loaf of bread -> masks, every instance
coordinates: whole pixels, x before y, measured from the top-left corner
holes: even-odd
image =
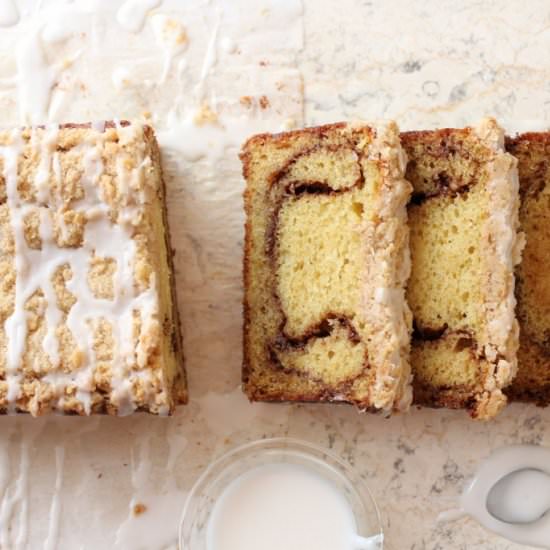
[[[176,304],[159,152],[152,128],[137,124],[110,123],[18,129],[0,132],[0,413],[28,412],[36,416],[52,410],[74,414],[109,413],[123,415],[139,410],[165,415],[187,399],[187,393]]]

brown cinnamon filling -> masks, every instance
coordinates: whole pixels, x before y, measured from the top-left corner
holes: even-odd
[[[292,338],[284,334],[282,328],[272,345],[272,348],[277,351],[285,351],[291,349],[302,349],[313,339],[330,337],[336,325],[339,325],[347,331],[349,340],[355,344],[361,341],[360,337],[347,316],[337,315],[333,313],[328,313],[325,318],[316,325],[310,328],[299,338]]]
[[[290,173],[293,166],[297,161],[313,152],[324,150],[329,153],[341,150],[342,147],[331,145],[319,145],[299,152],[288,161],[283,168],[273,174],[269,187],[273,209],[266,235],[266,253],[270,259],[275,273],[277,269],[277,255],[276,251],[278,228],[279,213],[285,201],[304,195],[336,195],[364,185],[365,179],[360,161],[361,153],[355,149],[351,140],[347,148],[357,157],[357,164],[359,177],[351,185],[337,188],[332,187],[329,181],[310,180],[312,181],[289,179]],[[276,369],[289,374],[304,376],[303,372],[296,369],[284,367],[278,357],[278,353],[290,350],[302,350],[313,340],[330,336],[337,326],[345,328],[349,339],[354,345],[360,343],[361,339],[349,317],[335,312],[330,312],[317,324],[308,328],[300,337],[291,337],[286,334],[284,328],[287,322],[287,316],[284,310],[274,285],[274,295],[282,318],[277,336],[268,346],[268,351],[271,365]],[[364,370],[369,367],[365,357],[365,368],[361,373],[342,382],[336,389],[331,391],[325,398],[329,398],[334,393],[339,393],[349,389],[355,380],[363,375]],[[322,383],[321,379],[315,382]]]
[[[418,163],[420,159],[427,164],[427,170],[435,170],[435,161],[445,159],[452,163],[454,159],[461,159],[468,162],[478,164],[477,160],[471,157],[469,152],[464,149],[464,139],[467,133],[452,129],[441,129],[443,130],[431,131],[405,132],[401,134],[402,141],[409,158],[405,177],[414,184],[418,177]],[[443,196],[447,196],[453,198],[466,193],[476,184],[475,180],[464,180],[450,174],[444,170],[440,170],[429,177],[433,186],[429,192],[418,190],[419,185],[414,185],[415,189],[411,198],[411,204],[419,205],[430,199]],[[413,146],[418,143],[423,145],[420,155]],[[424,179],[424,183],[430,180]]]
[[[539,194],[545,189],[547,180],[550,176],[550,134],[547,132],[537,132],[524,134],[514,137],[506,136],[505,141],[505,148],[507,152],[515,156],[518,160],[518,168],[520,175],[520,196],[523,201],[526,198],[531,198],[537,199]],[[541,157],[534,167],[529,164],[537,154]]]
[[[420,327],[416,319],[413,322],[413,332],[412,337],[413,341],[427,342],[441,340],[453,337],[459,337],[455,346],[455,351],[459,352],[468,349],[477,350],[477,342],[471,331],[463,329],[451,330],[446,322],[441,327]]]
[[[440,327],[420,327],[415,318],[413,321],[413,339],[425,341],[434,341],[442,338],[448,327],[447,323]]]
[[[430,199],[440,197],[446,197],[455,198],[468,192],[472,186],[471,184],[453,186],[448,175],[444,172],[440,172],[434,180],[437,184],[437,191],[430,193],[420,192],[416,191],[412,193],[410,204],[418,206]]]
[[[450,330],[446,323],[440,327],[419,327],[415,319],[413,322],[413,331],[412,338],[413,344],[423,342],[431,342],[455,337],[457,340],[454,347],[454,352],[458,353],[468,349],[475,360],[493,362],[488,360],[483,349],[479,345],[476,339],[471,331],[464,329],[454,330]],[[494,363],[497,364],[499,360],[505,358],[498,353]]]

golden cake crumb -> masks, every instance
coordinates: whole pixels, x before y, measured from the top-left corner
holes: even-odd
[[[208,124],[218,124],[218,116],[205,101],[197,111],[193,119],[193,121],[196,125],[201,126]]]
[[[137,517],[141,515],[147,511],[147,506],[141,503],[136,503],[133,508],[133,515]]]

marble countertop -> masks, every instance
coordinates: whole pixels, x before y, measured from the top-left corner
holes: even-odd
[[[403,129],[471,124],[484,115],[495,115],[509,130],[550,125],[550,7],[547,2],[407,0],[263,0],[253,3],[242,0],[134,0],[135,16],[144,5],[143,17],[130,19],[118,10],[123,2],[5,0],[17,11],[16,23],[0,10],[0,125],[123,118],[151,121],[157,130],[163,156],[191,398],[171,419],[139,415],[124,418],[0,417],[0,549],[176,549],[178,519],[192,483],[211,460],[235,445],[263,437],[289,435],[327,446],[351,463],[366,480],[380,508],[388,550],[486,549],[515,550],[521,547],[497,538],[469,519],[437,524],[437,514],[451,508],[481,459],[503,444],[520,443],[550,444],[550,411],[514,403],[490,423],[474,422],[463,412],[412,409],[410,414],[386,418],[359,413],[345,405],[250,405],[240,391],[243,211],[241,195],[243,187],[237,153],[241,142],[250,134],[346,119],[395,118]],[[207,108],[216,114],[213,122],[197,126],[197,114]],[[145,512],[136,515],[135,504],[144,504]]]

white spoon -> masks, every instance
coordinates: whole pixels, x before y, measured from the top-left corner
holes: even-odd
[[[540,470],[527,468],[518,470],[507,475],[498,481],[489,492],[487,500],[488,511],[496,518],[501,521],[514,524],[528,524],[536,521],[550,510],[550,475]]]

